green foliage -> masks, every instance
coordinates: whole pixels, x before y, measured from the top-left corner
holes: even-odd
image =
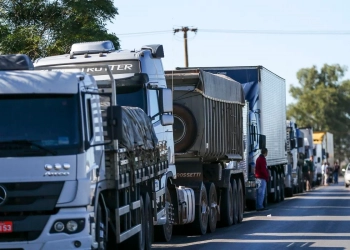
[[[319,71],[316,67],[300,69],[297,73],[297,77],[300,85],[300,87],[292,85],[289,91],[298,102],[288,105],[287,112],[287,116],[290,120],[291,116],[296,119],[299,127],[312,127],[314,131],[327,131],[333,133],[334,137],[335,157],[338,159],[343,159],[349,155],[348,149],[350,146],[350,132],[348,129],[350,125],[350,80],[340,81],[344,75],[346,68],[339,65],[329,65],[325,64]]]
[[[11,53],[20,53],[27,54],[33,59],[40,57],[66,53],[69,53],[71,44],[78,42],[84,42],[100,40],[110,40],[114,43],[115,48],[119,48],[119,40],[114,33],[109,33],[105,27],[107,22],[111,22],[118,13],[117,9],[113,4],[113,0],[0,0],[0,52],[4,54]]]

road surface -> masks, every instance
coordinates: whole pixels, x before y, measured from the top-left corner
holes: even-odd
[[[350,189],[344,187],[343,181],[340,177],[338,185],[322,186],[306,193],[296,195],[280,203],[271,205],[270,210],[261,212],[246,212],[244,215],[244,221],[240,224],[225,228],[218,228],[214,233],[198,236],[174,235],[170,243],[153,244],[153,248],[158,250],[162,249],[171,250],[179,249],[190,250],[228,250],[237,249],[241,250],[282,249],[303,249],[307,248],[314,249],[350,249]]]

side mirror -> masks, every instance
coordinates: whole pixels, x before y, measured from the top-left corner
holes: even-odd
[[[122,127],[123,129],[122,120],[122,107],[120,106],[109,106],[107,109],[107,120],[108,136],[111,140],[122,139],[120,138],[123,132]]]
[[[259,136],[259,149],[267,148],[266,147],[266,136],[261,134],[257,135]]]
[[[165,88],[164,89],[160,89],[159,93],[160,97],[160,112],[161,114],[168,113],[172,113],[173,111],[173,98],[171,89]]]
[[[300,148],[304,146],[304,138],[297,138],[297,142],[298,148]]]
[[[295,149],[296,147],[296,143],[295,139],[291,139],[291,149]]]
[[[342,172],[345,172],[345,169],[343,167]]]
[[[169,114],[162,114],[161,117],[161,122],[162,126],[173,125],[174,123],[174,116]]]

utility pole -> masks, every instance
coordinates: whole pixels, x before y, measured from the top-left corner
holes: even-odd
[[[174,29],[174,34],[181,31],[184,33],[184,43],[185,59],[185,67],[188,67],[188,54],[187,37],[187,32],[190,31],[197,33],[198,29],[196,28],[190,28],[186,26],[187,27],[183,27],[180,29]]]

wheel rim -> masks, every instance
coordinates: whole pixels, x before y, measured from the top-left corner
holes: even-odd
[[[202,225],[207,225],[208,221],[208,200],[206,195],[204,191],[202,194],[201,201],[201,208],[200,206],[201,212],[201,217]]]

